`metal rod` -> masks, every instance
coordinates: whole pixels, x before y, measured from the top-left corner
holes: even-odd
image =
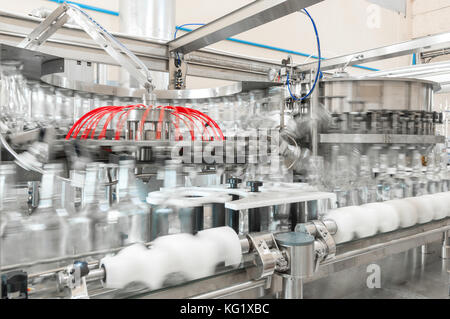
[[[39,260],[31,262],[12,265],[10,265],[0,268],[0,271],[3,272],[8,271],[19,268],[26,268],[31,267],[36,265],[56,263],[71,260],[75,260],[98,255],[102,255],[110,253],[114,253],[119,251],[128,246],[124,246],[118,248],[103,250],[86,253],[80,254],[61,257],[47,259]],[[151,242],[144,244],[149,248],[152,244]],[[59,271],[65,268],[61,268],[56,270]],[[47,273],[49,272],[44,272]]]
[[[267,279],[268,278],[264,278],[256,281],[250,281],[221,289],[206,293],[191,297],[190,299],[214,299],[223,298],[227,296],[252,289],[258,288],[265,287]]]
[[[449,231],[445,231],[443,234],[443,239],[441,253],[441,258],[444,259],[449,259],[450,257],[450,238],[449,240],[450,233]]]
[[[325,266],[341,261],[356,257],[356,256],[372,252],[381,249],[398,244],[430,235],[438,233],[442,233],[450,230],[450,226],[445,226],[437,229],[430,230],[417,234],[407,236],[402,238],[391,240],[391,241],[373,245],[365,248],[355,250],[345,253],[338,255],[334,258],[321,263],[321,265]]]
[[[352,66],[356,64],[361,64],[391,58],[413,54],[423,48],[432,49],[444,48],[450,46],[450,32],[419,38],[413,40],[364,51],[357,52],[350,54],[325,60],[322,63],[321,70],[323,71],[341,68],[345,66]],[[316,68],[316,62],[309,63],[298,66],[299,69],[305,72]]]

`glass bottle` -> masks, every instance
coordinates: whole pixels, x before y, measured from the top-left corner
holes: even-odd
[[[422,163],[422,156],[418,150],[414,150],[413,152],[412,159],[412,172],[411,179],[413,182],[413,196],[420,196],[428,194],[427,187],[427,180],[424,175],[422,171],[423,166]]]
[[[357,191],[359,205],[375,202],[377,201],[377,185],[374,178],[372,176],[372,172],[368,155],[362,155],[360,159],[360,165],[359,176],[355,183],[355,187]]]
[[[74,121],[76,121],[91,110],[92,108],[92,95],[89,93],[79,92],[75,92],[74,97]]]
[[[440,179],[437,171],[440,167],[436,167],[435,158],[434,152],[433,151],[429,153],[427,163],[426,178],[428,182],[427,188],[428,194],[431,194],[438,193],[441,187],[440,186]]]
[[[139,242],[146,242],[150,241],[150,207],[139,199],[138,189],[134,172],[135,168],[135,164],[134,160],[124,160],[119,162],[118,195],[118,203],[113,208],[113,210],[117,211],[122,215],[126,216],[126,232],[124,238],[124,244],[129,244]]]
[[[61,201],[62,181],[56,176],[61,175],[63,168],[62,164],[47,164],[44,168],[46,173],[42,177],[40,189],[40,199],[38,208],[35,211],[27,220],[27,231],[29,234],[29,240],[30,248],[28,253],[31,260],[37,260],[60,257],[65,255],[67,232],[67,227],[66,218],[68,214],[64,208]]]
[[[247,122],[251,119],[249,116],[250,101],[250,97],[249,93],[244,93],[244,92],[237,95],[237,115],[236,115],[238,123],[238,127],[242,129],[246,129],[247,127]]]
[[[311,156],[309,160],[307,180],[309,185],[313,187],[318,191],[325,191],[326,189],[324,182],[324,158],[320,156]],[[311,201],[307,203],[307,207],[309,216],[316,216],[316,218],[321,218],[326,213],[328,206],[328,200],[319,200],[317,201]]]
[[[446,151],[445,149],[445,151],[441,153],[439,164],[440,168],[439,174],[441,181],[441,192],[448,192],[450,189],[450,178],[448,170],[448,164],[447,166],[448,160],[448,155]]]
[[[394,198],[392,188],[395,182],[395,180],[390,176],[394,173],[393,169],[388,167],[388,158],[387,154],[380,154],[379,159],[379,173],[376,178],[377,188],[377,201],[380,202],[390,200]]]
[[[74,106],[73,91],[69,89],[61,88],[55,88],[55,99],[54,118],[57,124],[61,127],[70,127],[73,123],[73,114]]]
[[[45,121],[48,123],[54,123],[55,119],[55,101],[54,88],[50,85],[41,83],[40,85],[41,89],[41,98],[40,96],[41,108],[45,115]]]
[[[361,156],[359,149],[355,147],[352,147],[349,156],[348,155],[349,161],[348,165],[349,169],[348,171],[349,187],[349,201],[348,206],[360,205],[360,202],[358,194],[357,184],[357,180],[359,177],[359,171]]]
[[[66,255],[73,255],[80,254],[92,251],[94,246],[93,229],[93,225],[91,215],[96,217],[96,213],[101,210],[96,206],[97,202],[96,193],[97,195],[97,178],[99,163],[89,163],[86,167],[86,172],[84,176],[83,195],[83,209],[79,212],[77,212],[73,209],[65,209],[70,213],[67,219],[68,229],[68,238],[66,248]]]
[[[101,171],[99,163],[89,163],[86,168],[86,173],[83,191],[83,208],[79,214],[90,220],[91,249],[95,251],[104,250],[121,247],[123,246],[126,232],[126,216],[115,210],[110,209],[103,190],[99,185],[99,172]]]
[[[22,74],[23,64],[17,60],[5,60],[1,62],[2,78],[2,94],[3,98],[2,105],[2,113],[5,112],[10,116],[11,123],[10,127],[19,132],[23,130],[25,122],[29,120],[29,103],[27,103],[24,89],[26,86],[26,82]]]
[[[332,192],[336,193],[337,199],[337,203],[338,207],[344,207],[349,205],[349,175],[348,160],[347,156],[339,155],[337,158],[336,163],[332,172],[333,181],[332,184]]]
[[[0,266],[17,264],[28,261],[26,251],[26,245],[28,241],[26,229],[24,227],[25,215],[19,211],[17,200],[17,195],[15,187],[15,181],[16,167],[12,164],[1,164],[0,167]]]
[[[252,120],[248,123],[248,127],[251,128],[256,128],[267,127],[264,122],[263,120],[263,116],[262,111],[264,103],[265,103],[264,92],[263,90],[252,90],[254,91],[250,91],[250,98],[249,107],[250,105],[249,112],[249,116],[251,116]]]
[[[31,93],[30,91],[31,98],[30,96],[31,102],[31,117],[33,121],[40,123],[46,123],[48,118],[47,119],[46,104],[46,98],[45,91],[40,82],[37,81],[33,83],[30,83],[31,87],[30,86]]]
[[[223,97],[219,107],[219,117],[223,123],[223,127],[221,127],[224,133],[224,134],[228,136],[233,131],[234,125],[234,119],[233,121],[234,115],[234,104],[235,104],[230,97]]]
[[[406,157],[404,153],[399,153],[398,156],[396,173],[394,177],[395,182],[393,188],[393,196],[398,199],[412,197],[413,195],[413,182],[409,176],[407,172],[406,161]]]

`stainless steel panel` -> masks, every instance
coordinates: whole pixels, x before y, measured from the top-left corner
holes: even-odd
[[[334,78],[324,80],[320,87],[319,97],[326,109],[333,113],[337,113],[378,110],[401,110],[432,111],[432,101],[433,91],[439,88],[439,84],[432,82],[423,80],[396,78],[347,78]]]
[[[229,85],[212,88],[184,90],[157,90],[153,91],[158,100],[169,100],[204,99],[228,96],[243,92],[247,92],[251,90],[264,89],[274,86],[278,86],[282,85],[281,83],[252,81],[244,81]],[[128,88],[120,86],[112,86],[77,80],[77,77],[71,76],[67,76],[68,72],[57,74],[49,74],[42,77],[41,80],[54,86],[98,94],[126,97],[142,98],[145,92],[145,89],[140,89]]]

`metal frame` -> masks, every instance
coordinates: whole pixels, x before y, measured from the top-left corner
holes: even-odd
[[[276,273],[270,278],[265,277],[254,280],[246,268],[251,265],[251,261],[255,254],[244,252],[244,268],[226,270],[213,276],[153,291],[146,289],[134,292],[102,288],[95,283],[103,277],[104,273],[98,267],[98,262],[89,263],[90,273],[86,280],[90,283],[89,292],[90,298],[110,298],[119,296],[123,298],[154,299],[167,298],[191,298],[195,299],[212,298],[257,298],[281,292],[282,288],[281,283],[282,277]],[[334,273],[359,266],[368,264],[377,260],[434,242],[443,241],[443,235],[448,234],[450,227],[450,218],[443,219],[373,236],[368,238],[356,240],[337,245],[337,253],[321,261],[317,272],[312,276],[304,278],[304,283],[309,283],[328,276]],[[41,273],[32,274],[31,278],[46,278],[65,268],[61,268]],[[7,269],[16,268],[20,265],[16,265]]]
[[[337,246],[337,255],[333,258],[324,260],[320,265],[318,271],[314,276],[304,279],[304,283],[312,282],[336,272],[366,264],[382,258],[430,243],[442,240],[442,234],[450,229],[450,217],[442,220],[414,226],[406,229],[401,229],[396,231],[346,243]],[[213,277],[160,291],[144,293],[137,298],[151,299],[156,298],[249,298],[262,297],[270,293],[275,293],[281,291],[280,282],[282,277],[275,275],[272,280],[272,288],[268,291],[263,288],[266,283],[264,279],[252,281],[242,269]]]
[[[336,133],[334,134],[320,134],[320,143],[332,143],[334,144],[338,143],[355,144],[434,144],[445,143],[445,136],[423,135],[406,135],[384,134],[340,134]]]
[[[324,0],[260,0],[253,2],[205,25],[168,43],[170,51],[186,54],[223,40],[235,35],[249,30],[310,6],[323,1]]]
[[[187,75],[233,81],[267,81],[267,75],[270,69],[280,68],[282,63],[278,64],[265,60],[239,56],[234,54],[218,53],[212,50],[204,49],[186,55],[184,60],[188,64]],[[66,24],[40,47],[38,51],[71,60],[81,60],[112,65],[120,65],[94,42],[82,29],[77,26]],[[169,72],[169,53],[167,44],[150,38],[128,36],[120,33],[109,33],[132,51],[150,70]],[[39,24],[41,20],[33,17],[0,11],[0,42],[15,46],[30,34]]]
[[[75,5],[64,2],[58,7],[21,42],[17,46],[21,48],[36,50],[42,45],[59,29],[71,18],[93,39],[96,44],[97,44],[123,67],[149,92],[153,90],[152,78],[148,69],[139,58],[106,30],[94,20],[85,12]]]
[[[252,59],[233,54],[224,54],[205,49],[185,55],[185,61],[188,65],[187,75],[235,81],[266,81],[269,70],[280,68],[281,64],[269,62],[256,58]],[[353,65],[407,55],[414,53],[433,51],[441,49],[450,48],[450,32],[428,36],[404,42],[324,60],[322,64],[322,71],[331,70]],[[119,64],[102,50],[77,27],[65,25],[61,27],[61,31],[50,38],[45,45],[40,47],[41,52],[75,60],[83,60],[114,65]],[[151,70],[168,72],[169,50],[169,44],[173,46],[176,42],[165,43],[147,38],[126,36],[118,33],[110,33],[133,52]],[[28,35],[42,20],[33,17],[0,11],[0,42],[15,45]],[[308,72],[316,68],[316,63],[312,62],[296,67],[302,72]],[[189,39],[184,35],[178,39]],[[197,31],[192,31],[189,35]]]
[[[426,50],[436,50],[450,47],[450,32],[440,34],[422,37],[413,40],[400,43],[354,53],[324,60],[321,67],[322,71],[332,70],[354,65],[403,56],[421,52],[426,48]],[[306,72],[310,70],[314,70],[317,66],[316,62],[299,65],[298,69]]]

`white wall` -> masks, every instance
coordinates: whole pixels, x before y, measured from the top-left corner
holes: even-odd
[[[55,2],[44,0],[20,0],[16,1],[6,0],[0,0],[0,10],[7,11],[24,14],[29,14],[34,9],[42,7],[53,9],[59,5]],[[119,26],[119,18],[108,14],[98,13],[94,11],[88,11],[99,23],[103,25],[108,29],[112,31],[118,30]],[[114,11],[118,11],[118,0],[73,0],[73,1]]]

